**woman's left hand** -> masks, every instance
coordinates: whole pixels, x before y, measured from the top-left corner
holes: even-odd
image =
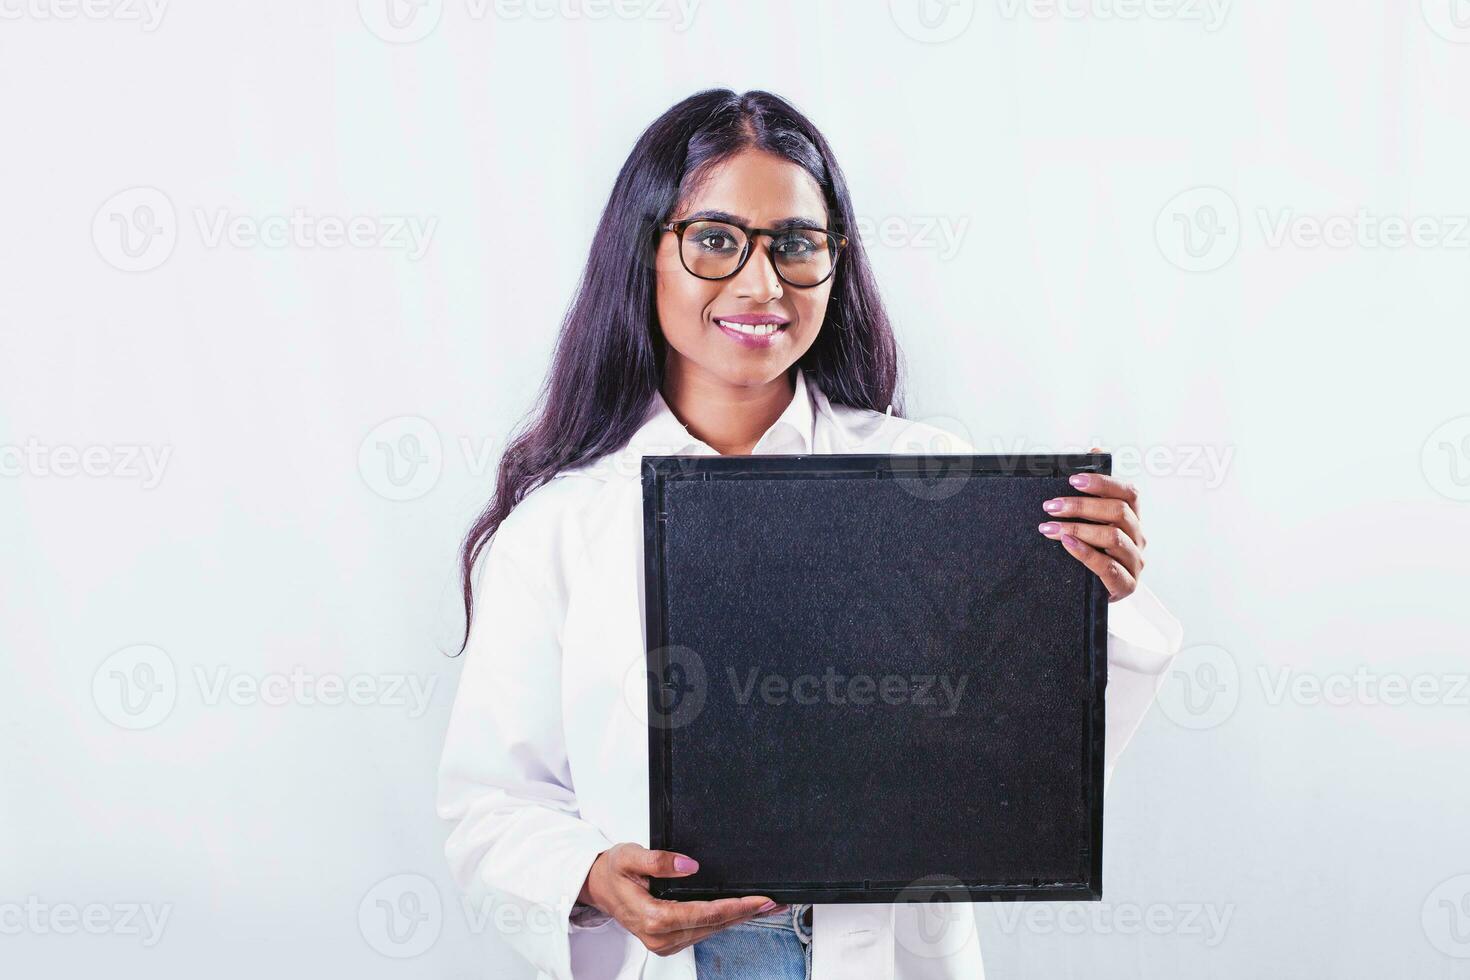
[[[1039,525],[1038,530],[1049,539],[1059,539],[1069,553],[1097,575],[1107,589],[1110,602],[1124,598],[1136,591],[1138,579],[1145,565],[1143,554],[1147,540],[1141,529],[1137,489],[1131,484],[1099,474],[1079,474],[1068,478],[1072,486],[1089,495],[1052,498],[1042,504],[1050,519]],[[1077,519],[1099,523],[1072,523]]]

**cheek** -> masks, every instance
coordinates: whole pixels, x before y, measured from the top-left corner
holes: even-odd
[[[703,322],[704,312],[718,290],[710,289],[708,284],[686,273],[680,264],[677,255],[667,258],[661,254],[656,272],[656,301],[660,324],[666,335],[689,335],[699,332]],[[673,266],[667,265],[670,258]]]
[[[830,297],[830,286],[824,284],[821,288],[801,291],[796,291],[795,301],[801,322],[809,329],[814,330],[820,327],[825,317]]]

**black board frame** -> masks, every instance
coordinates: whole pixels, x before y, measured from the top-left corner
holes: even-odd
[[[933,480],[950,478],[1063,477],[1084,473],[1111,474],[1112,454],[891,454],[835,453],[759,455],[666,455],[642,457],[646,647],[646,664],[650,698],[669,667],[664,573],[663,490],[669,483],[682,480],[877,479]],[[875,903],[951,901],[1101,901],[1102,871],[1105,708],[1108,593],[1094,575],[1086,576],[1084,644],[1089,680],[1087,787],[1089,831],[1087,871],[1076,880],[1038,881],[1025,885],[964,881],[944,876],[906,881],[743,882],[727,887],[688,884],[677,878],[649,878],[650,894],[668,900],[708,900],[760,893],[782,903]],[[678,850],[673,825],[671,727],[655,724],[650,713],[648,728],[650,849]]]

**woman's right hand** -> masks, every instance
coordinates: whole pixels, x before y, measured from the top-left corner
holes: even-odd
[[[656,955],[669,956],[722,929],[783,908],[764,895],[706,901],[669,901],[653,898],[648,889],[649,877],[682,877],[699,870],[696,860],[670,851],[654,851],[626,841],[601,853],[592,864],[578,901],[595,907],[614,918]]]

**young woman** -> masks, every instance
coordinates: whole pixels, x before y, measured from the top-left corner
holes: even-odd
[[[649,851],[640,460],[643,455],[971,451],[963,441],[894,413],[898,352],[860,240],[845,180],[823,135],[786,101],[765,92],[704,91],[673,106],[644,132],[622,168],[596,231],[580,288],[562,327],[539,412],[503,455],[493,499],[466,539],[463,560],[467,629],[466,656],[440,769],[438,812],[455,823],[445,848],[454,876],[471,901],[485,902],[505,940],[545,974],[561,980],[633,980],[637,978],[975,978],[984,974],[970,906],[943,904],[780,906],[760,895],[710,902],[664,902],[649,896],[648,878],[688,875],[699,856]],[[1114,478],[1091,476],[1074,481],[1079,493],[1048,501],[1037,528],[1102,578],[1111,595],[1106,773],[1152,700],[1158,676],[1181,643],[1178,624],[1138,582],[1145,544],[1135,489]]]

